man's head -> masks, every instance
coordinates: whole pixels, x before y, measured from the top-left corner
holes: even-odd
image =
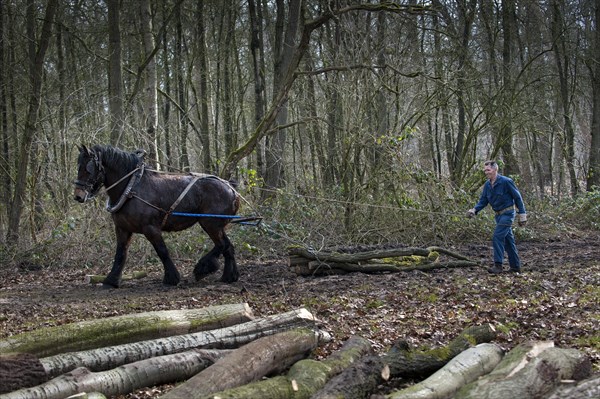
[[[498,166],[497,162],[492,160],[489,160],[484,162],[484,173],[488,179],[494,181],[497,175],[498,171]]]

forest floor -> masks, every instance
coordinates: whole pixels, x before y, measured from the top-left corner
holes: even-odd
[[[467,326],[491,323],[499,330],[498,343],[507,350],[524,340],[553,340],[558,347],[576,348],[590,355],[596,374],[600,368],[600,234],[595,232],[562,239],[517,243],[524,265],[521,275],[489,275],[486,271],[491,256],[489,244],[447,248],[481,262],[481,267],[439,270],[428,272],[385,273],[368,275],[359,273],[321,277],[298,277],[290,271],[285,258],[248,260],[239,258],[240,280],[230,286],[219,282],[220,273],[199,282],[187,281],[175,288],[161,285],[162,267],[157,264],[148,265],[149,278],[124,282],[123,288],[108,290],[84,283],[85,275],[91,272],[75,265],[63,267],[32,268],[27,265],[4,267],[0,281],[0,339],[23,331],[78,321],[144,311],[203,307],[216,304],[248,302],[257,317],[278,313],[304,306],[322,321],[322,328],[331,333],[335,340],[314,352],[316,359],[325,356],[337,348],[353,333],[370,339],[378,353],[384,353],[396,339],[403,339],[415,347],[444,345]],[[125,398],[154,398],[171,387],[163,386],[136,391]],[[190,276],[194,263],[190,259],[179,266],[182,275]],[[126,267],[126,273],[134,272]]]

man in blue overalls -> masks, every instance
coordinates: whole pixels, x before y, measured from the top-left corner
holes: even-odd
[[[522,197],[513,180],[498,173],[498,164],[494,161],[485,161],[484,166],[484,173],[488,179],[485,184],[478,203],[471,209],[467,211],[467,217],[473,217],[489,204],[495,212],[496,227],[492,238],[494,266],[487,270],[493,274],[499,274],[503,272],[504,251],[508,252],[509,272],[518,273],[521,269],[521,263],[516,246],[512,228],[512,224],[515,218],[515,205],[517,209],[517,219],[519,226],[524,226],[528,219]]]

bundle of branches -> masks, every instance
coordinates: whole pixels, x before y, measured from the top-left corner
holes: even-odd
[[[289,265],[295,273],[302,276],[315,275],[344,274],[350,272],[374,273],[383,272],[403,272],[417,270],[426,271],[443,268],[470,267],[478,266],[478,263],[462,255],[440,247],[431,247],[423,248],[407,247],[403,248],[381,249],[349,253],[344,253],[324,251],[316,251],[300,247],[289,248]],[[439,255],[445,255],[451,259],[442,261]]]

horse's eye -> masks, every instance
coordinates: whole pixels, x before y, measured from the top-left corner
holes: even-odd
[[[86,168],[87,172],[91,174],[94,174],[96,170],[96,167],[93,161],[91,161],[87,163]]]

